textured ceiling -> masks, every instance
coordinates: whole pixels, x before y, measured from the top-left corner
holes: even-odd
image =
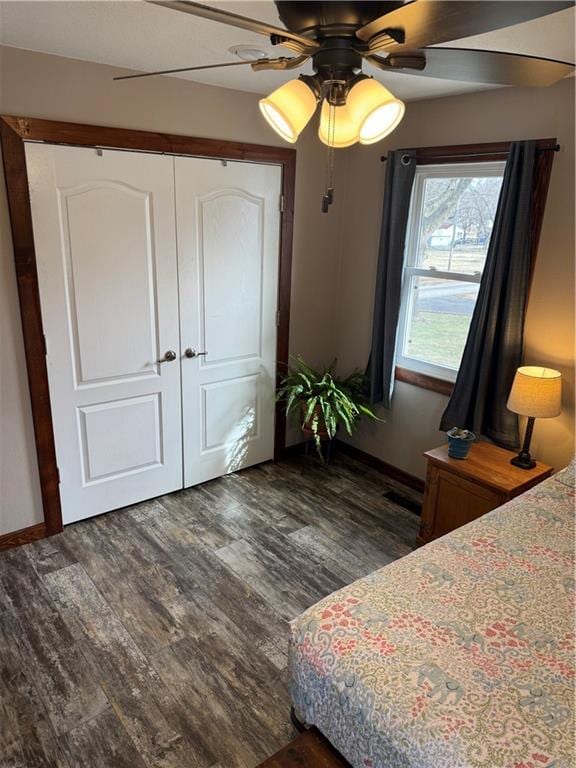
[[[227,50],[234,45],[252,45],[274,56],[290,54],[284,49],[274,49],[265,37],[135,0],[108,2],[91,0],[26,2],[10,1],[0,3],[0,41],[5,45],[116,66],[121,70],[147,71],[238,60]],[[574,9],[569,9],[531,22],[467,39],[451,45],[513,52],[574,61]],[[405,101],[482,90],[487,86],[382,72],[366,66],[367,70]],[[253,73],[248,66],[215,71],[189,73],[177,76],[203,83],[261,93],[269,92],[283,82],[294,77],[294,73],[268,72]],[[275,24],[280,23],[272,0],[225,2],[203,0],[214,5]],[[116,84],[118,88],[130,89],[130,81]]]

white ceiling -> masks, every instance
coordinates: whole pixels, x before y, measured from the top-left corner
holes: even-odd
[[[274,56],[291,54],[284,49],[273,48],[265,37],[136,0],[55,0],[7,0],[0,2],[0,42],[5,45],[111,65],[124,70],[149,71],[239,60],[227,50],[238,44],[252,45]],[[571,61],[575,60],[574,7],[535,21],[474,37],[449,45],[520,53]],[[383,73],[368,66],[368,70],[402,99],[411,100],[482,90],[488,86],[397,74]],[[247,66],[220,70],[182,74],[178,77],[218,86],[267,94],[283,82],[294,77],[294,73],[270,72],[253,73]],[[237,0],[233,2],[218,0],[203,0],[207,3],[281,26],[272,0]],[[117,86],[129,89],[129,81]]]

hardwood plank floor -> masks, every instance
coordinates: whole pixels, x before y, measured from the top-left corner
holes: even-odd
[[[349,457],[338,453],[329,467],[302,457],[261,465],[199,486],[67,527],[60,535],[0,554],[0,768],[253,768],[296,736],[290,724],[286,673],[288,621],[327,594],[409,552],[415,544],[419,518],[383,496],[391,488],[419,501],[418,494]]]

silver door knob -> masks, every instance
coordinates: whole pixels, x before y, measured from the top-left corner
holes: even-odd
[[[208,354],[206,351],[200,352],[198,352],[190,347],[186,348],[184,353],[187,358],[192,358],[200,356],[204,356]]]
[[[168,350],[165,354],[163,358],[157,361],[159,363],[167,362],[169,361],[173,361],[177,359],[177,355],[175,351],[171,350]]]

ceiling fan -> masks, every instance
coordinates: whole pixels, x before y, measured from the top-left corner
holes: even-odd
[[[434,48],[430,46],[487,32],[544,16],[574,6],[574,0],[413,0],[406,2],[395,0],[326,1],[274,0],[284,28],[188,0],[147,0],[155,4],[268,36],[272,44],[288,48],[295,56],[212,64],[114,78],[118,80],[249,64],[254,71],[296,69],[311,58],[315,75],[304,75],[282,86],[261,102],[262,112],[275,130],[292,144],[312,116],[318,101],[324,100],[320,128],[320,138],[339,147],[379,141],[397,125],[403,115],[403,104],[378,82],[361,72],[364,59],[384,71],[480,83],[507,85],[550,85],[574,70],[571,63],[509,53],[457,48]],[[333,126],[329,125],[329,106],[336,107]]]
[[[311,59],[314,74],[301,76],[282,85],[260,103],[261,112],[274,130],[286,141],[294,144],[321,102],[319,137],[332,150],[357,143],[370,144],[379,141],[395,129],[404,115],[405,105],[379,82],[361,71],[364,60],[386,72],[499,85],[550,85],[573,71],[573,63],[522,55],[482,50],[431,46],[491,31],[541,17],[574,6],[574,0],[320,0],[274,0],[284,28],[189,0],[146,0],[157,5],[264,35],[275,45],[288,49],[293,56],[211,64],[113,78],[125,80],[164,74],[248,65],[254,70],[295,70]]]

